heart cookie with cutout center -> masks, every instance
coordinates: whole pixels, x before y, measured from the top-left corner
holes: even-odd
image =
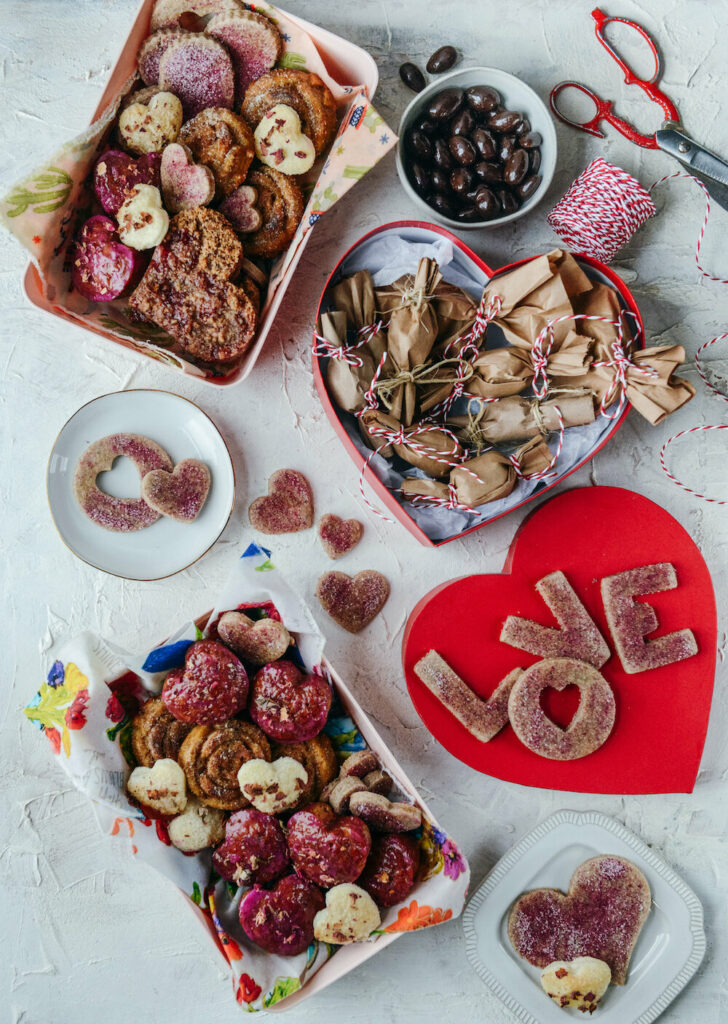
[[[207,499],[211,482],[210,471],[204,463],[196,459],[184,459],[176,465],[171,473],[163,470],[155,470],[145,475],[141,485],[142,497],[151,508],[160,514],[186,523],[193,522],[199,515]]]
[[[325,573],[318,581],[316,593],[323,609],[342,627],[352,633],[357,633],[366,627],[379,613],[389,597],[390,587],[388,580],[380,573],[374,570],[364,570],[352,578],[343,572],[333,571]]]

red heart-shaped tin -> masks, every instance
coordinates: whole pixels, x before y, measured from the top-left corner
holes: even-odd
[[[466,535],[542,495],[590,460],[614,435],[621,425],[629,409],[629,404],[616,416],[607,432],[577,464],[564,471],[558,471],[555,476],[540,482],[536,491],[504,512],[488,516],[487,505],[480,508],[484,514],[481,519],[461,532],[441,540],[431,540],[409,513],[407,507],[380,479],[353,442],[341,418],[352,415],[338,409],[328,392],[325,375],[326,357],[318,354],[314,348],[313,373],[318,393],[330,422],[356,465],[362,479],[366,481],[389,512],[426,546],[439,546]],[[421,221],[398,221],[379,226],[362,237],[341,257],[328,278],[318,305],[317,318],[328,308],[327,299],[330,288],[344,276],[366,265],[358,261],[367,243],[378,236],[389,234],[414,242],[429,243],[446,240],[454,246],[460,266],[466,265],[483,282],[529,261],[521,260],[494,271],[458,237],[443,227]],[[611,286],[618,292],[623,308],[633,313],[635,327],[639,329],[637,344],[642,347],[644,333],[640,314],[634,299],[624,283],[609,267],[589,257],[579,255],[576,260],[589,276]],[[447,266],[443,276],[448,279]]]
[[[403,662],[409,692],[418,713],[433,736],[455,756],[477,770],[509,782],[567,791],[628,794],[692,791],[699,768],[710,711],[714,680],[717,638],[716,606],[710,574],[700,551],[683,527],[661,507],[635,492],[610,486],[572,489],[543,503],[522,524],[511,545],[502,574],[472,575],[440,585],[422,599],[410,615],[403,638]],[[613,654],[600,670],[614,690],[617,707],[614,727],[605,744],[584,759],[557,762],[537,755],[521,744],[509,724],[488,743],[479,742],[441,705],[413,672],[415,663],[434,648],[475,692],[486,699],[510,669],[532,665],[540,659],[499,641],[504,617],[513,613],[553,627],[555,620],[534,587],[538,579],[562,569],[609,644]],[[658,635],[687,627],[694,631],[699,653],[684,661],[633,675],[624,673],[608,627],[600,593],[601,577],[658,562],[672,562],[677,574],[678,588],[642,598],[655,608],[659,620]],[[562,725],[568,722],[576,701],[572,694],[554,694],[546,703],[547,712]]]

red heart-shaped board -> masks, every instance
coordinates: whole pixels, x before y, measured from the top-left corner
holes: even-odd
[[[680,524],[661,507],[633,491],[608,486],[573,489],[543,503],[524,521],[509,550],[503,574],[473,575],[441,585],[423,598],[409,617],[403,640],[403,662],[409,692],[418,713],[434,737],[455,756],[477,770],[506,781],[566,791],[627,794],[692,791],[699,768],[711,706],[717,642],[716,606],[710,574],[698,547]],[[578,760],[558,761],[543,758],[522,745],[508,724],[488,744],[475,739],[418,679],[412,667],[433,648],[478,695],[487,699],[504,676],[517,665],[526,668],[540,659],[499,641],[503,620],[511,613],[551,626],[558,625],[534,587],[538,579],[562,569],[609,644],[612,655],[600,670],[614,690],[617,708],[614,728],[605,743],[591,754]],[[677,572],[678,588],[640,598],[654,607],[659,620],[657,635],[688,627],[695,635],[699,653],[684,661],[632,675],[624,672],[609,631],[600,592],[600,578],[644,565],[670,561]],[[575,694],[547,692],[546,711],[563,727],[578,703]]]

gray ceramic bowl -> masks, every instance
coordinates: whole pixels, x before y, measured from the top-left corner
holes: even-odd
[[[497,68],[477,67],[458,70],[437,77],[409,103],[402,116],[399,128],[399,141],[396,153],[397,170],[403,187],[413,202],[430,218],[453,229],[469,229],[498,227],[522,217],[539,203],[549,188],[556,165],[557,143],[554,125],[547,107],[533,90],[520,79]],[[537,190],[516,212],[486,221],[467,222],[449,218],[438,213],[416,192],[407,175],[405,168],[405,138],[410,127],[423,113],[435,94],[449,87],[467,88],[476,85],[489,85],[500,93],[506,108],[518,111],[527,117],[534,131],[542,135],[540,175],[542,180]]]

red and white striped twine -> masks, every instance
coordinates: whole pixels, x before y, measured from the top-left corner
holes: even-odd
[[[698,432],[704,432],[716,430],[728,430],[728,424],[722,424],[720,425],[698,425],[679,432],[667,439],[660,451],[659,457],[662,468],[669,479],[683,490],[708,502],[720,505],[727,505],[728,501],[714,498],[699,492],[687,486],[669,471],[665,461],[665,453],[668,447],[676,440],[687,435]]]
[[[315,355],[341,360],[349,365],[361,367],[364,363],[360,356],[354,354],[357,350],[369,342],[374,335],[388,325],[382,320],[364,326],[357,331],[359,339],[355,344],[337,346],[316,331],[313,332],[313,351]]]
[[[700,357],[700,354],[707,348],[720,341],[728,339],[728,332],[715,337],[704,343],[698,348],[695,354],[695,362],[697,371],[699,375],[708,388],[725,401],[728,401],[728,395],[724,394],[713,382],[709,380],[703,369]]]

